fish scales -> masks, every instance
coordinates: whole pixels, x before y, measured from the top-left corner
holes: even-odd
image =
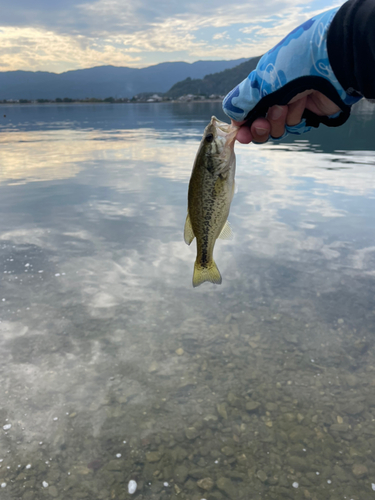
[[[235,160],[234,149],[234,142],[238,128],[220,121],[213,116],[210,123],[205,129],[194,164],[189,186],[188,199],[188,213],[185,226],[185,240],[188,245],[196,236],[197,244],[197,256],[194,268],[193,281],[193,286],[198,286],[206,281],[218,284],[222,281],[221,276],[213,259],[213,250],[217,237],[226,238],[232,236],[227,220],[234,189]]]

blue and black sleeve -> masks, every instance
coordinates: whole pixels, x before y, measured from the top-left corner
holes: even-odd
[[[348,0],[338,11],[333,19],[328,32],[327,39],[328,56],[333,70],[338,80],[347,93],[351,95],[357,94],[370,99],[375,99],[375,0]]]
[[[375,0],[350,0],[341,7],[329,10],[315,16],[296,28],[261,58],[255,70],[225,97],[223,103],[223,110],[234,121],[245,121],[250,124],[257,118],[266,115],[269,108],[276,104],[286,106],[294,96],[307,90],[315,90],[321,92],[340,108],[340,112],[330,116],[318,116],[306,109],[299,125],[291,127],[286,126],[286,133],[301,134],[322,123],[329,126],[338,126],[344,123],[349,117],[352,105],[363,97],[375,99]]]

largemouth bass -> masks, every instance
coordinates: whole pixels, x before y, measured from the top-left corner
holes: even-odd
[[[194,267],[193,280],[193,287],[198,286],[206,281],[217,284],[223,282],[220,273],[213,259],[213,250],[217,238],[231,239],[232,235],[231,229],[227,220],[234,192],[235,160],[234,145],[238,127],[219,121],[216,117],[212,117],[211,121],[205,129],[195,160],[189,185],[188,196],[188,212],[185,225],[184,234],[185,241],[189,246],[195,236],[197,243],[197,255]]]

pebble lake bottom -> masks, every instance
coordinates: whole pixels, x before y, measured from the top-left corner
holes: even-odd
[[[237,191],[229,214],[235,240],[216,242],[215,259],[224,279],[221,286],[206,284],[194,290],[191,283],[196,247],[183,242],[187,189],[193,161],[204,128],[212,114],[224,119],[218,103],[133,105],[3,105],[0,128],[0,500],[148,500],[305,500],[371,500],[375,498],[375,179],[374,108],[364,103],[357,105],[349,122],[339,129],[320,128],[307,135],[261,146],[237,146]]]

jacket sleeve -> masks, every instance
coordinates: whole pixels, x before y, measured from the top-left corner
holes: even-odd
[[[307,90],[319,91],[337,105],[341,111],[330,116],[318,116],[309,110],[305,109],[300,123],[292,127],[285,127],[287,133],[298,134],[306,132],[322,123],[330,127],[342,125],[349,118],[352,105],[363,97],[357,92],[349,95],[341,84],[331,66],[327,45],[327,38],[330,27],[337,14],[339,7],[319,13],[293,30],[274,47],[262,56],[255,69],[223,99],[223,110],[232,119],[236,121],[247,121],[249,125],[257,118],[266,115],[270,107],[274,105],[287,105],[294,96]]]
[[[349,0],[337,12],[330,25],[327,37],[327,48],[329,61],[336,77],[347,94],[354,96],[359,95],[371,99],[375,99],[375,0]]]

